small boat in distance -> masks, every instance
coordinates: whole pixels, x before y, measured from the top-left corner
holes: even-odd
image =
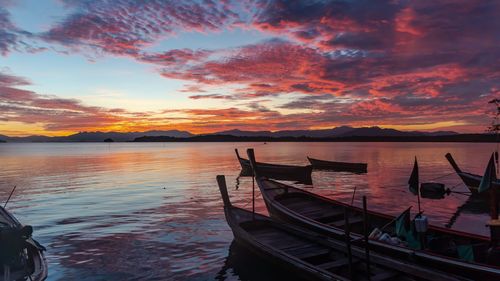
[[[343,172],[363,173],[367,173],[367,163],[357,163],[341,162],[322,160],[317,159],[309,157],[307,157],[314,169],[330,170],[334,171]]]
[[[312,179],[311,175],[313,167],[310,165],[305,166],[287,165],[264,163],[260,162],[256,164],[259,170],[260,174],[272,179],[281,180],[293,181],[304,184],[308,185],[312,185]],[[249,160],[244,158],[240,157],[239,153],[237,149],[235,149],[235,152],[242,169],[240,176],[253,176],[254,174]]]
[[[450,153],[447,153],[445,156],[457,174],[472,193],[473,194],[478,194],[478,188],[483,177],[480,175],[475,174],[466,172],[463,172],[459,167]],[[493,186],[498,187],[496,188],[500,187],[500,181],[496,179],[496,182],[493,182]]]
[[[10,213],[4,208],[0,206],[0,261],[1,265],[0,270],[0,281],[23,281],[27,280],[40,281],[47,279],[47,264],[43,252],[46,249],[31,237],[32,231],[32,226],[24,226]]]
[[[224,176],[218,175],[217,180],[223,201],[226,220],[232,231],[236,243],[272,263],[288,270],[300,280],[406,280],[464,280],[463,278],[403,262],[399,260],[376,254],[371,254],[368,267],[364,249],[357,247],[347,248],[344,242],[331,239],[294,226],[276,221],[268,217],[245,210],[231,205]]]

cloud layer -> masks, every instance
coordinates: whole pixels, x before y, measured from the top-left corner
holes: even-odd
[[[469,130],[481,131],[486,125],[487,100],[499,95],[500,75],[500,2],[493,0],[478,1],[474,0],[400,1],[389,0],[343,1],[149,1],[139,2],[130,0],[108,1],[84,1],[68,0],[64,3],[72,12],[41,34],[35,35],[40,40],[89,54],[116,55],[131,57],[139,63],[152,64],[165,79],[178,79],[186,81],[188,85],[178,94],[188,94],[194,100],[211,99],[231,103],[217,108],[178,109],[181,118],[200,130],[233,127],[264,129],[323,127],[345,124],[360,125],[413,125],[438,123],[465,124]],[[28,123],[38,115],[52,129],[88,128],[82,120],[93,115],[92,123],[106,125],[138,119],[140,114],[85,106],[79,101],[45,97],[20,89],[28,81],[3,74],[1,97],[3,106],[8,106],[2,118]],[[149,47],[180,33],[193,32],[208,34],[220,33],[230,29],[256,30],[273,38],[238,47],[214,49],[198,47],[150,52]],[[5,55],[12,51],[19,42],[19,31],[12,23],[6,10],[0,8],[0,52]],[[51,108],[70,113],[66,121],[55,121],[54,112],[41,114],[31,107]],[[146,119],[160,125],[161,119]],[[13,106],[24,111],[13,113]],[[174,124],[176,120],[166,120],[167,124]],[[210,121],[204,120],[204,116],[210,116]]]

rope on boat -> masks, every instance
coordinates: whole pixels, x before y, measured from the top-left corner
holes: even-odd
[[[381,188],[392,188],[405,187],[408,185],[406,184],[401,184],[397,185],[388,185],[378,186]],[[452,172],[450,173],[433,178],[429,179],[429,181],[433,181],[439,179],[444,178],[451,175],[455,174],[455,172]],[[455,185],[452,189],[455,187],[456,187]],[[459,184],[461,184],[460,182]]]
[[[253,202],[253,200],[250,200],[250,201],[246,203],[246,204],[242,206],[243,209],[247,209],[245,208],[248,207],[249,204]],[[255,197],[255,199],[258,199],[261,195],[261,193],[258,193]]]
[[[433,178],[430,179],[431,181],[443,178],[451,175],[455,174],[455,172],[451,172],[451,173],[440,176]]]

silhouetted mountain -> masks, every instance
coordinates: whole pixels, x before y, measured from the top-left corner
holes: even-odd
[[[222,135],[229,136],[248,137],[252,137],[256,136],[261,137],[272,137],[274,133],[270,131],[242,131],[238,129],[233,129],[235,130],[230,130],[212,133],[203,135]]]
[[[165,136],[179,138],[186,138],[191,137],[194,135],[186,131],[172,130],[166,131],[157,131],[135,132],[129,132],[125,133],[117,132],[82,132],[68,136],[60,137],[35,136],[19,137],[12,137],[4,136],[5,138],[0,137],[0,139],[3,139],[8,142],[102,142],[107,139],[112,139],[119,142],[132,141],[136,138],[144,136]]]
[[[272,132],[270,131],[242,131],[238,129],[218,132],[206,135],[228,135],[242,137],[310,137],[314,138],[331,137],[365,136],[432,136],[455,135],[458,133],[454,132],[445,131],[435,132],[404,131],[392,129],[386,129],[378,127],[367,127],[355,128],[348,126],[340,126],[332,129],[312,130],[288,130]]]
[[[348,126],[341,126],[330,129],[312,130],[287,130],[271,132],[272,131],[242,131],[238,129],[218,132],[206,135],[228,135],[242,137],[304,137],[319,137],[317,138],[326,137],[332,137],[339,136],[354,129],[356,129]]]
[[[5,136],[5,138],[1,138],[8,142],[42,142],[57,141],[62,137],[52,137],[36,135],[32,135],[34,136],[20,137],[11,137]]]
[[[357,136],[335,137],[322,137],[318,138],[301,136],[302,137],[287,137],[253,136],[214,135],[198,135],[187,138],[178,138],[163,136],[155,136],[151,137],[147,136],[136,138],[133,142],[477,142],[496,142],[496,136],[492,134],[458,134],[454,135],[434,136],[425,135],[411,136]]]
[[[431,136],[447,136],[458,135],[459,133],[452,131],[437,131],[433,132],[422,132],[426,135]]]
[[[346,132],[340,135],[342,137],[358,136],[369,137],[401,137],[422,136],[439,136],[452,135],[456,135],[459,133],[448,131],[427,132],[415,131],[401,131],[394,129],[386,128],[382,128],[376,126],[370,127],[352,128],[352,130]]]
[[[408,131],[402,131],[377,127],[367,127],[355,128],[348,126],[340,126],[332,129],[310,130],[287,130],[271,132],[272,131],[244,131],[236,129],[208,134],[198,135],[191,134],[190,132],[177,130],[159,131],[155,130],[143,132],[129,132],[125,133],[119,132],[84,132],[62,137],[33,136],[23,137],[11,137],[0,135],[0,140],[4,140],[8,142],[102,142],[107,139],[111,139],[118,142],[132,141],[141,137],[185,138],[207,136],[223,136],[246,137],[283,138],[311,138],[366,137],[403,137],[426,136],[438,136],[457,135],[457,133],[449,131],[430,132]]]

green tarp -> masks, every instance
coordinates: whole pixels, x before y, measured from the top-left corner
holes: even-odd
[[[474,256],[473,247],[470,245],[459,245],[461,246],[457,246],[457,249],[458,255],[460,259],[465,261],[472,262],[474,261]]]
[[[421,249],[421,244],[416,233],[414,223],[410,221],[410,207],[397,217],[395,221],[396,227],[396,234],[399,238],[403,239],[407,242],[409,247],[413,249]]]

